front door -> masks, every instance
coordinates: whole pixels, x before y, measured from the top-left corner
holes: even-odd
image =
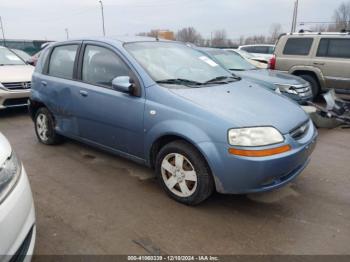
[[[81,72],[81,82],[77,84],[76,91],[80,97],[77,101],[77,110],[79,130],[80,135],[82,138],[109,148],[124,152],[142,158],[143,156],[143,123],[144,105],[145,101],[143,95],[139,96],[134,96],[130,94],[117,91],[112,88],[112,81],[115,77],[122,76],[127,76],[131,77],[138,82],[133,72],[114,51],[106,47],[93,44],[87,44],[83,49],[83,54]]]

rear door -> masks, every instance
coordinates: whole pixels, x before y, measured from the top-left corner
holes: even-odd
[[[112,89],[112,81],[115,77],[122,76],[130,76],[141,89],[141,82],[136,73],[132,68],[130,64],[119,55],[115,49],[101,43],[89,42],[84,42],[79,61],[79,74],[80,82],[77,86],[76,90],[77,100],[77,113],[80,136],[84,139],[97,144],[142,158],[143,158],[143,131],[144,95],[136,96],[118,91]]]
[[[321,38],[319,44],[316,55],[313,61],[314,66],[319,68],[322,72],[325,78],[327,88],[344,89],[350,90],[350,38]]]
[[[311,50],[315,43],[313,37],[293,37],[283,36],[279,41],[275,50],[276,58],[276,69],[282,71],[288,72],[292,67],[296,65],[301,66],[310,66],[312,62],[312,54]]]
[[[76,115],[76,104],[75,85],[76,79],[75,79],[77,60],[81,42],[71,42],[53,47],[50,51],[42,74],[38,83],[40,90],[41,99],[46,105],[54,116],[56,121],[56,128],[58,132],[70,136],[74,136],[78,135],[78,131]]]

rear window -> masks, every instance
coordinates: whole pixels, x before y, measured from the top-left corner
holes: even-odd
[[[350,39],[321,39],[318,49],[317,54],[318,57],[324,57],[343,58],[350,58]]]
[[[313,38],[289,38],[286,44],[284,49],[283,54],[288,55],[303,55],[305,56],[309,54],[313,42]]]
[[[73,72],[75,59],[78,48],[78,45],[63,45],[65,46],[61,46],[55,47],[52,53],[50,58],[48,74],[52,76],[68,79],[73,79]]]
[[[267,46],[250,46],[248,47],[242,47],[241,49],[250,53],[254,53],[267,54],[272,54],[273,50],[274,49]]]

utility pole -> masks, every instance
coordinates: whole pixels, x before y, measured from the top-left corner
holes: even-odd
[[[65,28],[66,38],[68,41],[69,37],[69,32],[68,28]]]
[[[299,0],[296,0],[294,6],[293,19],[292,23],[292,27],[291,31],[293,34],[296,30],[297,25],[298,11]]]
[[[6,46],[6,42],[5,37],[4,29],[1,16],[0,17],[0,26],[2,31],[3,41],[3,45]]]
[[[103,36],[107,35],[106,34],[105,32],[105,28],[104,13],[104,8],[102,0],[99,0],[99,1],[101,8],[102,22],[103,32]]]

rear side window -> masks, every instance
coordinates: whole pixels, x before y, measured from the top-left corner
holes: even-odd
[[[49,64],[48,73],[49,75],[62,78],[69,79],[73,79],[73,73],[76,54],[78,49],[78,45],[66,45],[62,46],[59,46],[54,48],[51,55]]]
[[[305,56],[309,54],[313,42],[313,38],[289,38],[287,41],[287,42],[284,49],[283,54],[288,55],[303,55]]]
[[[256,53],[265,54],[269,54],[270,52],[270,51],[268,46],[251,46],[249,47],[245,47],[241,48],[241,49],[250,53]]]
[[[103,86],[108,87],[112,87],[112,81],[115,77],[122,76],[130,76],[131,74],[130,70],[125,64],[115,53],[110,50],[106,48],[92,45],[87,45],[85,49],[83,62],[82,77],[83,81],[91,84]]]
[[[350,58],[350,39],[321,39],[318,49],[317,54],[318,57],[324,57],[343,58]]]

